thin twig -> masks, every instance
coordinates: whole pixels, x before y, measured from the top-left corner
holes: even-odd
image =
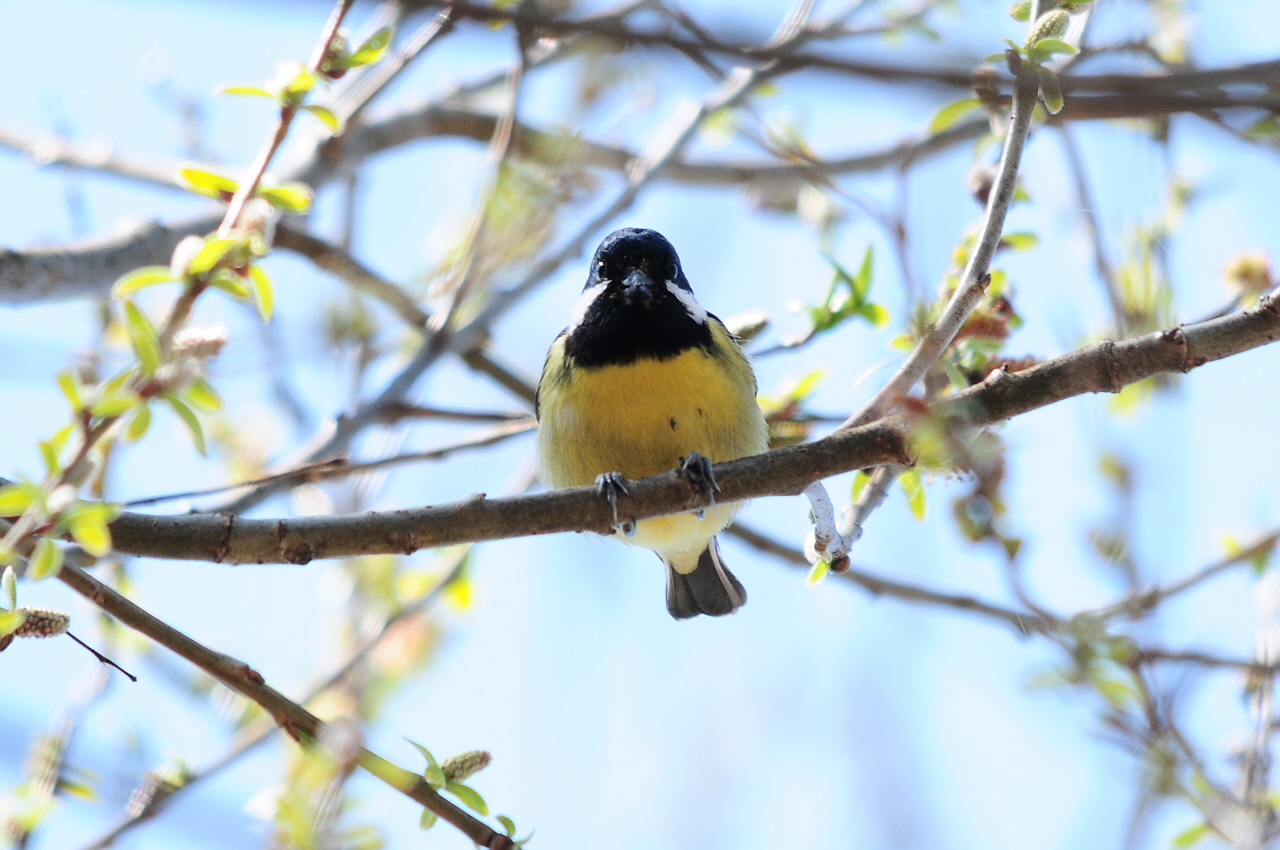
[[[1024,635],[1047,632],[1058,627],[1058,623],[1030,612],[1023,612],[989,603],[970,596],[943,593],[881,577],[852,566],[845,572],[833,575],[857,585],[875,596],[885,596],[909,602],[923,603],[977,614],[1001,621]],[[775,556],[797,567],[808,569],[810,564],[802,552],[772,539],[739,523],[729,527],[725,532],[762,551]]]

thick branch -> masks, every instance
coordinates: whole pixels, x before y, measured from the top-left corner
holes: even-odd
[[[400,552],[464,542],[570,531],[612,532],[611,508],[588,486],[529,496],[487,501],[481,494],[462,502],[437,507],[347,516],[252,520],[223,514],[164,517],[125,513],[111,525],[116,550],[142,556],[234,563],[306,563],[313,559]],[[957,417],[977,425],[990,424],[1084,393],[1115,392],[1124,386],[1163,372],[1182,372],[1280,339],[1280,299],[1274,291],[1253,310],[1193,325],[1178,327],[1119,342],[1108,341],[1072,352],[1018,373],[994,372],[980,384],[930,406],[933,416]],[[908,463],[908,421],[898,415],[813,442],[719,465],[714,468],[724,502],[770,495],[796,495],[815,480],[882,463]],[[633,482],[631,496],[618,499],[619,516],[640,519],[688,511],[703,506],[703,501],[684,481],[671,472]]]
[[[149,637],[192,663],[228,687],[243,695],[266,711],[276,723],[296,740],[304,736],[313,740],[319,736],[321,720],[265,683],[262,675],[245,663],[206,647],[151,614],[77,567],[66,563],[59,574],[59,579],[97,606],[127,626]],[[456,827],[480,847],[511,848],[511,841],[439,795],[420,777],[396,766],[367,750],[362,750],[358,761],[361,766]]]

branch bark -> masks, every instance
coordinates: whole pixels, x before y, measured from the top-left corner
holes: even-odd
[[[150,516],[126,512],[110,525],[116,551],[140,556],[233,563],[306,563],[314,559],[401,552],[466,542],[572,531],[612,532],[613,518],[610,506],[589,486],[489,501],[481,493],[461,502],[419,509],[340,516],[287,519],[245,519],[230,515]],[[1274,291],[1251,310],[1192,325],[1171,328],[1121,342],[1103,341],[1013,374],[995,370],[982,383],[929,406],[930,416],[959,419],[970,425],[988,425],[1085,393],[1116,392],[1125,386],[1163,372],[1184,372],[1280,339],[1280,292]],[[796,495],[815,480],[882,463],[910,463],[909,440],[911,420],[901,413],[815,441],[715,466],[723,503],[771,495]],[[706,504],[674,471],[632,482],[630,495],[618,499],[619,516],[639,519],[684,512]]]

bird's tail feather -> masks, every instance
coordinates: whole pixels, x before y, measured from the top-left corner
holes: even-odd
[[[724,564],[720,556],[717,541],[713,538],[699,557],[695,568],[687,574],[682,574],[675,569],[671,562],[664,560],[667,567],[667,608],[674,619],[685,619],[701,614],[721,616],[733,613],[745,603],[747,594],[743,586]]]

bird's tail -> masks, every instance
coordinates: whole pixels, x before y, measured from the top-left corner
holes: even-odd
[[[685,619],[701,614],[720,616],[732,614],[746,602],[747,595],[744,587],[722,562],[716,539],[712,538],[706,549],[699,555],[695,566],[691,571],[683,572],[670,560],[663,559],[667,567],[667,608],[674,619]]]

